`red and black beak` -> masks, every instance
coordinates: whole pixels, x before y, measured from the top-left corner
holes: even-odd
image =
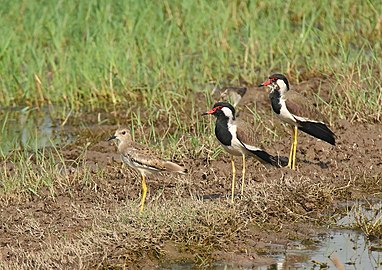
[[[202,114],[202,116],[213,114],[217,111],[222,109],[222,106],[218,105],[220,106],[216,106],[217,104],[216,105],[215,103],[215,107],[208,111]]]
[[[214,109],[212,109],[206,112],[202,113],[202,117],[203,116],[215,113],[216,110]]]
[[[269,86],[267,85],[271,84],[272,80],[270,79],[268,79],[268,80],[259,85],[258,87]]]

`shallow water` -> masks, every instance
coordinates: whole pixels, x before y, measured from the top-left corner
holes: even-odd
[[[13,150],[26,149],[40,149],[44,147],[62,144],[71,141],[71,137],[68,133],[64,132],[64,129],[61,125],[59,118],[52,116],[52,111],[47,108],[43,108],[38,110],[27,107],[21,108],[4,108],[0,109],[0,140],[1,142],[0,155],[4,155]]]
[[[305,247],[302,245],[296,245],[296,248],[288,249],[283,248],[283,251],[275,252],[270,257],[275,259],[276,263],[268,265],[244,267],[222,262],[217,262],[212,265],[210,269],[217,270],[234,270],[238,269],[267,270],[290,270],[313,269],[330,269],[335,270],[337,269],[330,258],[334,255],[338,256],[339,261],[344,265],[346,270],[363,270],[382,269],[382,252],[373,251],[369,251],[370,243],[361,233],[351,230],[344,230],[332,230],[327,235],[319,237],[320,243],[314,247]],[[165,269],[179,270],[196,269],[198,268],[190,263],[182,263],[180,264],[174,264]]]
[[[331,229],[325,234],[315,237],[317,244],[307,246],[298,242],[291,244],[287,247],[281,245],[273,246],[273,252],[267,256],[274,259],[275,263],[267,265],[244,267],[237,265],[230,264],[229,262],[215,262],[210,269],[217,270],[232,270],[241,269],[264,270],[284,270],[321,269],[336,270],[338,269],[334,264],[331,258],[337,257],[339,261],[343,264],[346,270],[367,270],[382,269],[382,252],[378,251],[371,251],[371,246],[376,246],[380,247],[382,243],[374,243],[370,241],[360,232],[354,230],[344,229]],[[362,211],[362,213],[370,218],[376,214],[379,214],[379,210],[382,206],[381,202],[374,203],[371,209],[364,204],[356,202],[357,211]],[[351,227],[355,222],[355,212],[351,210],[348,214],[337,221],[337,225]],[[175,264],[166,269],[178,270],[197,269],[194,265],[187,263]]]
[[[321,238],[321,241],[316,250],[309,250],[305,249],[299,250],[288,250],[284,255],[276,256],[277,262],[277,268],[273,268],[278,270],[285,269],[314,269],[326,266],[326,269],[337,269],[331,259],[335,255],[345,267],[345,269],[381,269],[382,253],[369,251],[370,242],[361,233],[351,230],[332,230],[325,236]],[[299,256],[303,258],[309,255],[309,260],[300,262],[295,262],[290,263],[289,258],[293,257],[294,262]],[[273,269],[271,268],[263,268],[266,269]]]

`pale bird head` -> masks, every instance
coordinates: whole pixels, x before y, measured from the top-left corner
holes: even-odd
[[[109,141],[112,140],[116,140],[120,143],[121,142],[128,142],[132,140],[131,135],[129,129],[125,128],[118,128],[120,129],[116,130],[115,134],[108,139]]]

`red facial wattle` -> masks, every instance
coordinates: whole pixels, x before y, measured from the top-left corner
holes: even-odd
[[[267,86],[271,84],[272,80],[273,79],[270,79],[266,81],[262,84],[263,86]]]
[[[222,106],[219,106],[215,107],[207,112],[209,114],[213,114],[217,111],[222,109]]]

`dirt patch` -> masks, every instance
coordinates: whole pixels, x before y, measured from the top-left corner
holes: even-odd
[[[271,250],[274,244],[285,245],[297,239],[309,239],[317,230],[316,224],[329,219],[334,212],[337,200],[361,198],[367,190],[370,194],[380,194],[382,142],[382,126],[335,118],[333,128],[337,136],[337,145],[333,147],[300,132],[297,154],[297,171],[264,167],[256,162],[248,161],[246,186],[244,198],[237,197],[235,205],[229,205],[231,166],[228,154],[220,154],[216,160],[202,158],[177,160],[188,168],[188,174],[184,176],[163,174],[148,178],[149,190],[146,203],[147,209],[142,217],[137,214],[141,186],[138,174],[122,165],[114,144],[106,141],[119,125],[95,125],[77,130],[79,137],[75,144],[59,149],[66,167],[65,182],[54,188],[54,193],[44,187],[36,194],[5,200],[0,212],[0,266],[12,269],[28,268],[77,268],[118,269],[127,266],[131,268],[153,268],[166,265],[170,261],[193,261],[202,266],[218,261],[249,267],[261,264],[269,264],[270,260],[265,254]],[[283,127],[271,114],[266,94],[255,88],[250,88],[242,103],[239,117],[254,119],[248,108],[256,108],[262,119],[256,130],[259,139],[268,152],[285,156],[289,153],[291,138],[287,128]],[[324,83],[318,79],[300,87],[308,91]],[[2,168],[11,170],[10,161],[6,160],[2,162]],[[241,160],[237,157],[238,180],[241,175]],[[213,136],[213,130],[207,130],[202,136]],[[323,90],[320,94],[325,99],[329,97]],[[185,150],[190,145],[181,145]]]

